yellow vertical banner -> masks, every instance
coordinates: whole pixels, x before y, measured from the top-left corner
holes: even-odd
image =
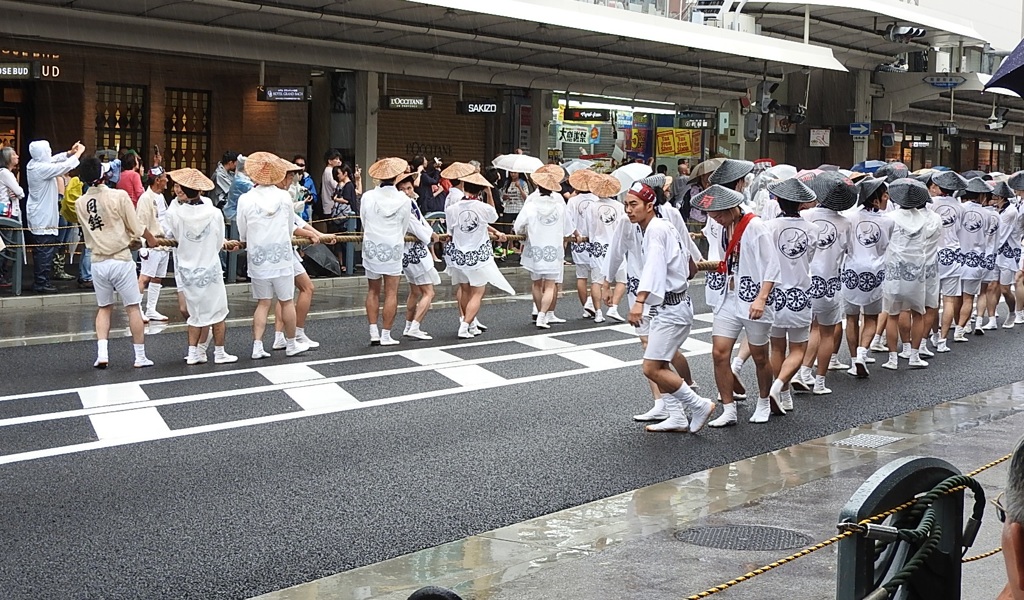
[[[658,156],[667,157],[687,157],[698,156],[700,152],[702,139],[702,131],[697,129],[663,128],[658,128],[656,135],[656,147]]]

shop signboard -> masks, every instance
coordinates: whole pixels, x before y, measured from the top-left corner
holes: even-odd
[[[532,105],[520,105],[518,117],[518,148],[526,153],[530,153],[531,139]]]
[[[23,61],[25,62],[4,62],[0,63],[0,80],[19,80],[38,79],[39,75],[38,62]]]
[[[596,126],[561,125],[559,129],[558,141],[565,143],[580,144],[587,145],[600,143],[601,137],[600,127]]]
[[[308,86],[281,86],[277,87],[257,87],[257,100],[268,102],[304,102],[312,100],[312,88]]]
[[[611,117],[610,110],[604,109],[565,108],[563,114],[563,121],[568,122],[608,122]]]
[[[381,96],[381,102],[382,108],[393,110],[429,110],[431,107],[431,96]]]
[[[658,128],[656,135],[656,154],[660,157],[685,157],[700,156],[702,143],[702,132],[698,129],[668,128]]]
[[[491,101],[461,101],[457,103],[457,113],[463,115],[486,115],[497,114],[499,111],[498,103]]]
[[[830,147],[830,139],[831,129],[810,129],[810,147]]]

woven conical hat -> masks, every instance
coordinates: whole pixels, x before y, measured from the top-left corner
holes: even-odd
[[[466,177],[477,172],[476,168],[468,163],[454,162],[447,167],[441,172],[441,176],[446,179],[453,180],[461,180]]]
[[[201,172],[193,168],[184,168],[167,172],[168,177],[175,183],[188,188],[199,191],[209,191],[214,189],[215,184]]]
[[[283,163],[283,159],[269,152],[256,152],[249,155],[245,164],[245,172],[256,185],[276,185],[282,181],[287,174],[287,169]]]
[[[592,193],[602,198],[611,198],[617,196],[622,190],[621,182],[615,177],[611,175],[606,175],[598,174],[590,179],[590,185]]]
[[[591,186],[595,172],[585,169],[581,169],[571,174],[568,180],[571,186],[576,190],[582,192],[587,192],[591,191]]]
[[[368,170],[368,174],[373,178],[379,181],[390,180],[406,172],[408,168],[408,164],[404,159],[395,157],[390,157],[377,161],[371,165]]]

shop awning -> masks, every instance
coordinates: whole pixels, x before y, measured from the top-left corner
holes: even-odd
[[[733,8],[742,7],[742,14],[754,17],[763,34],[787,40],[804,40],[805,6],[810,12],[810,43],[831,47],[846,66],[872,70],[881,62],[908,51],[925,50],[930,47],[975,46],[983,46],[986,41],[969,21],[932,11],[922,6],[891,1],[869,0],[811,0],[796,2],[761,1],[745,3],[739,0],[730,3]],[[928,33],[910,44],[887,42],[882,36],[887,26],[895,23],[925,29]]]
[[[1019,131],[1024,122],[1024,100],[1009,90],[993,89],[985,90],[984,85],[991,79],[990,75],[974,73],[952,74],[967,80],[952,91],[936,88],[923,80],[928,74],[914,73],[896,74],[878,73],[876,81],[885,88],[885,97],[874,101],[873,117],[875,121],[907,121],[931,125],[950,119],[951,99],[954,120],[963,127],[982,131],[992,111],[993,104],[1010,109],[1005,117],[1008,123],[1006,131]]]
[[[78,0],[0,0],[0,33],[15,38],[47,39],[103,47],[141,49],[241,60],[370,71],[537,89],[567,89],[574,92],[683,103],[698,103],[718,97],[737,97],[764,76],[774,79],[802,67],[845,70],[829,49],[569,0],[506,0],[498,3],[479,0],[349,0],[341,3],[322,0],[276,0],[273,5],[235,0]]]

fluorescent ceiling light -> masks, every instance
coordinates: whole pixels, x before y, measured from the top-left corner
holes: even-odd
[[[654,114],[673,115],[677,114],[675,109],[618,104],[614,104],[594,102],[585,102],[573,101],[571,106],[574,108],[591,109],[602,109]],[[560,98],[559,105],[566,106],[566,101]]]

